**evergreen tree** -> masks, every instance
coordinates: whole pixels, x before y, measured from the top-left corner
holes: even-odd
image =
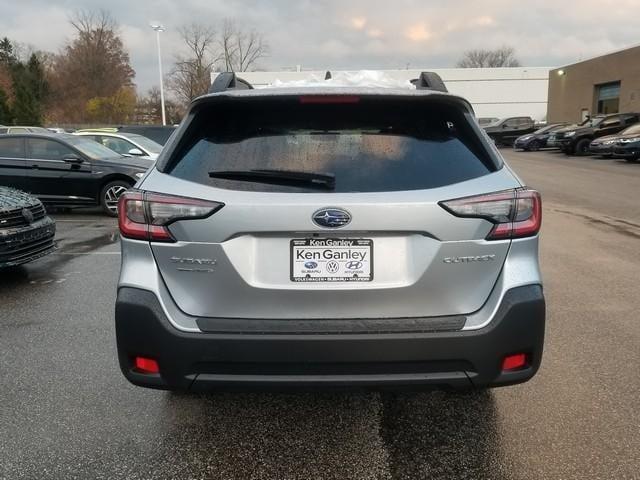
[[[13,67],[13,81],[15,96],[12,109],[15,124],[26,125],[41,125],[43,120],[43,108],[45,99],[47,92],[47,85],[43,68],[36,55],[32,54],[27,63],[18,62]]]
[[[13,44],[6,36],[0,40],[0,64],[10,66],[17,62],[17,58]]]
[[[8,97],[4,91],[0,87],[0,125],[6,125],[12,123],[12,116],[11,111],[9,106]]]

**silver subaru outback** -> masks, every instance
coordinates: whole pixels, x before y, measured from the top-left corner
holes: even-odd
[[[477,124],[470,103],[449,93],[436,75],[423,73],[412,89],[326,86],[255,89],[232,74],[220,74],[208,95],[196,99],[154,167],[119,202],[119,224],[122,240],[122,264],[115,311],[119,359],[122,371],[133,384],[152,388],[187,390],[251,388],[479,388],[527,382],[539,369],[543,347],[545,307],[537,254],[542,205],[538,193],[522,185]]]

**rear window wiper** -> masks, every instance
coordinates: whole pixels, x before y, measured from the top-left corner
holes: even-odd
[[[298,171],[270,169],[254,169],[250,170],[215,170],[209,172],[209,177],[215,178],[280,185],[293,186],[303,186],[320,189],[333,190],[335,187],[335,175],[331,173],[322,173]]]

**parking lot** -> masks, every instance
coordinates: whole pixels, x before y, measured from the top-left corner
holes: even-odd
[[[116,221],[88,210],[56,215],[60,248],[54,255],[0,276],[0,377],[0,478],[297,478],[376,479],[451,478],[532,479],[549,478],[640,479],[640,374],[639,272],[640,259],[640,164],[590,158],[569,158],[554,152],[520,153],[503,150],[511,165],[527,184],[542,191],[544,206],[541,258],[548,309],[545,355],[540,373],[527,384],[480,393],[464,394],[437,392],[422,393],[222,394],[201,395],[175,394],[132,387],[120,373],[116,357],[113,318],[116,282],[120,260]]]

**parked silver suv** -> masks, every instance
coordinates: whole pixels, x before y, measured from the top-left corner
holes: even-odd
[[[136,385],[166,389],[224,389],[242,387],[484,387],[520,383],[532,378],[541,363],[545,310],[537,252],[542,209],[538,193],[523,186],[479,128],[469,102],[447,92],[439,78],[423,73],[413,90],[354,87],[309,87],[254,89],[230,73],[217,77],[212,93],[194,100],[187,116],[150,171],[119,202],[119,223],[122,239],[122,265],[116,305],[116,327],[119,358],[123,374]]]

